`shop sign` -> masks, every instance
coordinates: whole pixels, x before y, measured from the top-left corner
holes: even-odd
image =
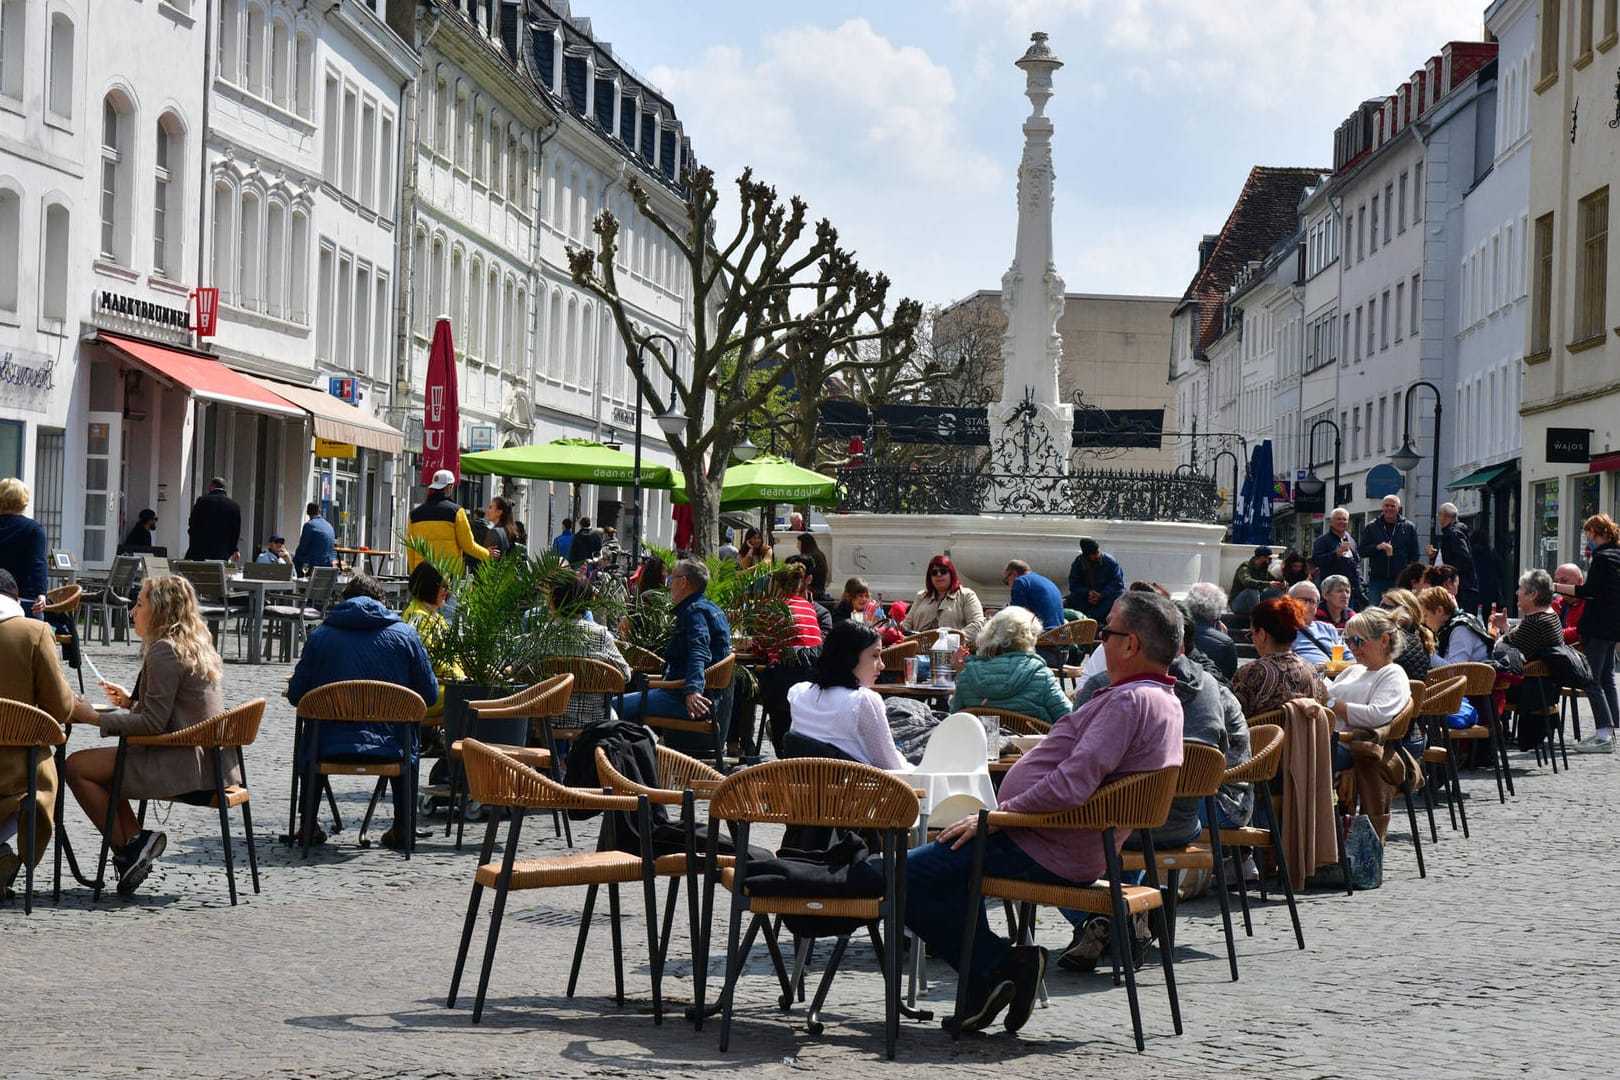
[[[124,321],[156,326],[180,332],[189,332],[191,328],[190,311],[184,308],[171,308],[138,298],[115,293],[107,290],[99,290],[96,295],[95,310],[102,315],[115,316]]]
[[[1590,442],[1591,430],[1583,428],[1548,428],[1546,432],[1546,460],[1550,463],[1563,463],[1586,464],[1590,461]]]
[[[54,362],[47,354],[21,349],[7,349],[0,352],[0,395],[7,403],[35,411],[43,411],[47,408],[49,392],[54,388]]]
[[[315,437],[315,457],[326,458],[353,459],[357,457],[357,448],[355,444]]]
[[[468,429],[468,443],[470,450],[474,452],[490,450],[494,448],[495,438],[495,424],[469,424]]]

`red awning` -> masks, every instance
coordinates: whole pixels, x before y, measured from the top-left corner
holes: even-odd
[[[259,384],[210,357],[182,349],[155,344],[104,332],[98,332],[97,340],[130,361],[147,370],[165,383],[185,388],[192,397],[261,413],[303,419],[305,410],[268,390]]]
[[[1608,452],[1591,456],[1589,466],[1589,472],[1595,473],[1609,471],[1620,470],[1620,452]]]

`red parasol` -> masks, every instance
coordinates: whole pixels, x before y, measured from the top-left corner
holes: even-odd
[[[421,469],[421,483],[428,484],[437,470],[445,469],[459,476],[460,455],[459,446],[459,397],[451,321],[448,317],[440,317],[436,323],[429,356],[425,390],[425,407]]]

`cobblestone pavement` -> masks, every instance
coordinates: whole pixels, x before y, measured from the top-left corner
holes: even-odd
[[[393,851],[355,846],[353,825],[305,862],[272,839],[286,827],[291,711],[278,696],[289,666],[227,665],[227,700],[271,699],[259,741],[248,753],[265,891],[229,907],[214,814],[182,805],[166,811],[169,851],[135,898],[90,904],[88,891],[73,884],[54,907],[47,892],[28,919],[17,904],[0,907],[0,1071],[9,1076],[320,1077],[771,1074],[846,1068],[891,1070],[923,1063],[939,1074],[983,1073],[992,1063],[1030,1078],[1105,1070],[1111,1077],[1453,1075],[1606,1074],[1620,1034],[1607,1001],[1619,981],[1611,908],[1620,880],[1608,831],[1619,761],[1571,757],[1572,771],[1556,776],[1519,757],[1517,798],[1499,806],[1487,773],[1468,776],[1473,839],[1446,832],[1426,852],[1430,877],[1420,881],[1400,816],[1387,855],[1384,888],[1362,895],[1314,892],[1301,899],[1308,949],[1293,948],[1285,906],[1260,905],[1253,939],[1238,939],[1242,982],[1229,983],[1213,900],[1185,905],[1177,968],[1187,1032],[1174,1037],[1157,965],[1142,974],[1147,1053],[1133,1051],[1125,993],[1103,975],[1048,974],[1052,1007],[1037,1011],[1020,1038],[1002,1033],[952,1044],[936,1025],[902,1021],[898,1066],[881,1059],[881,994],[869,948],[855,947],[824,1011],[825,1035],[805,1035],[802,1006],[783,1016],[762,949],[742,982],[731,1051],[719,1055],[714,1022],[698,1033],[676,1016],[651,1024],[639,900],[628,897],[625,935],[627,1006],[615,1008],[606,916],[595,925],[577,997],[562,995],[583,891],[514,895],[502,934],[484,1023],[470,1025],[473,972],[457,1010],[443,1007],[475,855],[434,834],[408,863]],[[131,684],[137,656],[130,646],[91,647],[106,676]],[[673,959],[664,994],[677,1007],[691,997],[691,961]],[[337,780],[345,819],[357,824],[368,786],[358,779]],[[955,983],[942,963],[923,1005],[948,1013]],[[93,861],[95,832],[74,806],[67,817],[74,844]],[[541,818],[527,831],[526,852],[563,851]],[[1065,924],[1045,917],[1039,939],[1054,949],[1066,942]],[[689,947],[679,930],[671,954]]]

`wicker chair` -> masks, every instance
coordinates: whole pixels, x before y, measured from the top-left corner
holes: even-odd
[[[1180,767],[1133,775],[1098,788],[1083,805],[1051,814],[1026,814],[981,810],[974,840],[974,866],[958,971],[968,971],[981,903],[984,898],[1001,898],[1021,905],[1020,936],[1026,942],[1031,938],[1034,905],[1056,906],[1106,916],[1110,921],[1116,981],[1123,970],[1137,1049],[1145,1048],[1134,967],[1130,958],[1130,915],[1158,912],[1157,933],[1165,946],[1160,951],[1175,1032],[1180,1035],[1183,1029],[1174,977],[1173,950],[1165,918],[1168,890],[1156,885],[1157,869],[1149,830],[1165,823],[1175,794]],[[989,829],[1011,827],[1102,831],[1107,883],[1049,885],[1008,878],[983,877],[982,868]],[[1123,886],[1121,864],[1115,837],[1119,829],[1144,830],[1149,886]],[[967,979],[958,978],[956,1016],[965,1015]],[[960,1038],[960,1029],[952,1029],[953,1038]]]
[[[664,921],[659,947],[660,957],[666,960],[681,881],[687,881],[689,930],[695,968],[699,960],[696,950],[700,940],[698,871],[701,863],[696,844],[696,801],[707,801],[725,777],[701,761],[661,745],[657,749],[658,779],[656,788],[639,783],[616,771],[602,746],[595,749],[595,762],[599,784],[615,794],[646,796],[653,805],[680,806],[685,852],[655,855],[655,875],[671,879],[664,909]],[[719,865],[725,867],[734,864],[733,856],[719,856]],[[582,923],[592,917],[589,897],[582,918]]]
[[[1051,723],[1033,716],[1009,710],[998,709],[986,706],[969,706],[961,710],[978,716],[995,717],[1001,726],[1022,736],[1036,736],[1048,734],[1052,727]]]
[[[1035,651],[1046,660],[1060,680],[1078,682],[1080,668],[1065,663],[1071,647],[1082,647],[1095,643],[1098,625],[1095,619],[1083,618],[1067,622],[1045,631],[1036,640]],[[1073,669],[1074,675],[1068,674]]]
[[[766,921],[772,915],[833,918],[864,924],[881,945],[879,964],[885,980],[885,1051],[890,1060],[895,1056],[899,1019],[901,909],[899,864],[918,813],[918,795],[901,779],[866,764],[818,758],[803,758],[759,764],[729,776],[711,795],[705,911],[712,911],[716,884],[731,894],[725,981],[719,999],[721,1018],[719,1049],[728,1050],[736,986],[744,962],[761,928],[776,963],[784,1008],[791,1006],[795,983],[787,979]],[[747,844],[754,824],[830,827],[876,831],[880,836],[885,891],[882,897],[841,899],[749,895]],[[819,1014],[851,934],[841,926],[807,1016],[809,1033],[818,1034],[824,1029]],[[719,866],[717,822],[734,824],[736,859],[731,868]],[[697,1023],[700,1029],[705,1012],[706,963],[694,966]],[[699,957],[707,957],[709,929],[704,925]],[[752,916],[745,936],[740,925],[745,911]]]
[[[918,652],[927,653],[933,646],[942,631],[938,628],[916,632],[904,638],[902,642],[911,642],[917,645]]]
[[[1385,747],[1400,742],[1415,719],[1426,692],[1424,684],[1412,681],[1411,697],[1389,724],[1369,732],[1337,731],[1338,741],[1351,747],[1353,753],[1383,753]],[[1403,769],[1398,779],[1384,774],[1386,780],[1401,791],[1409,820],[1410,832],[1421,877],[1427,878],[1409,771]],[[1340,776],[1340,807],[1354,808],[1359,800],[1354,769],[1346,769]]]
[[[884,676],[903,677],[905,660],[917,655],[923,650],[917,639],[907,639],[881,649],[880,655],[884,666]],[[925,633],[933,634],[937,632],[930,631]]]
[[[1201,869],[1216,873],[1223,867],[1224,855],[1219,831],[1205,831],[1207,842],[1202,839],[1179,847],[1155,848],[1157,870],[1168,873],[1168,909],[1165,914],[1170,933],[1162,947],[1173,949],[1176,911],[1182,872]],[[1176,799],[1200,799],[1207,821],[1218,821],[1215,798],[1225,780],[1225,759],[1220,749],[1204,743],[1183,742],[1183,759],[1175,791]],[[1217,879],[1215,889],[1221,913],[1232,981],[1238,981],[1238,970],[1228,891]],[[1128,850],[1121,853],[1122,868],[1128,872],[1146,870],[1146,853],[1141,851]]]
[[[538,724],[549,733],[553,721],[566,713],[575,678],[569,673],[543,679],[508,697],[467,702],[464,731],[473,732],[480,721],[525,720],[530,731]],[[456,739],[445,748],[449,759],[450,813],[445,823],[448,837],[451,820],[456,822],[456,848],[462,847],[468,795],[464,770],[461,766],[463,739]],[[556,755],[554,741],[549,738],[547,747],[491,744],[535,769],[546,769],[555,780],[561,782],[563,763]],[[554,830],[573,848],[571,828],[566,814],[554,814]]]
[[[1247,722],[1251,730],[1258,726],[1283,726],[1285,710],[1278,708],[1246,717]]]
[[[342,829],[328,779],[332,775],[375,776],[377,783],[360,830],[361,846],[368,846],[366,834],[372,810],[385,785],[391,778],[395,783],[395,826],[403,831],[403,853],[408,860],[414,847],[418,766],[413,751],[394,761],[332,762],[319,760],[319,735],[322,724],[366,722],[421,726],[427,708],[421,697],[406,687],[375,680],[344,680],[311,690],[297,702],[293,782],[288,835],[301,841],[303,856],[307,858],[322,790],[326,791],[337,829]],[[301,778],[297,764],[304,746],[309,747]],[[296,833],[301,794],[303,830],[300,836]],[[420,732],[409,732],[413,742]]]
[[[628,681],[615,667],[602,661],[583,657],[557,656],[542,659],[534,665],[543,676],[570,674],[574,679],[567,715],[556,720],[546,717],[546,745],[557,760],[557,743],[568,741],[576,737],[582,725],[579,719],[583,706],[588,706],[592,698],[600,701],[599,717],[607,717],[610,707],[610,699],[624,693]]]
[[[494,888],[495,894],[472,1020],[480,1023],[507,895],[514,890],[585,886],[592,901],[599,886],[608,885],[615,946],[615,1004],[624,1005],[622,957],[619,948],[619,885],[641,882],[647,923],[654,1023],[662,1023],[662,960],[659,949],[654,866],[652,858],[616,850],[611,832],[614,812],[635,813],[643,836],[652,829],[648,796],[618,796],[565,787],[499,749],[471,738],[463,741],[463,759],[471,795],[486,806],[510,808],[510,823],[501,861],[492,861],[501,815],[491,814],[476,870],[446,1006],[454,1009],[483,889]],[[572,810],[604,811],[604,835],[597,851],[518,861],[516,854],[525,813],[533,808],[562,813]],[[590,921],[583,920],[566,993],[573,996]]]
[[[725,771],[726,724],[729,720],[730,692],[736,660],[734,652],[705,668],[704,694],[712,705],[706,717],[695,719],[684,716],[661,716],[643,713],[641,720],[643,724],[654,729],[690,732],[707,735],[712,740],[714,768]],[[680,679],[650,679],[647,684],[650,689],[680,690],[684,684]]]
[[[662,672],[664,665],[663,658],[647,649],[621,640],[616,644],[634,674],[654,675]]]
[[[85,691],[85,687],[80,638],[77,623],[77,617],[84,594],[83,586],[71,584],[49,590],[46,594],[46,603],[43,611],[46,616],[56,615],[65,617],[66,631],[58,630],[54,636],[59,646],[73,645],[74,660],[71,666],[77,671],[81,696]]]
[[[1437,768],[1447,789],[1447,805],[1453,831],[1457,830],[1460,813],[1462,831],[1465,838],[1470,836],[1465,806],[1462,801],[1458,772],[1446,717],[1460,710],[1469,681],[1466,676],[1458,676],[1443,682],[1427,681],[1420,714],[1428,742],[1423,755],[1423,765]],[[1434,785],[1432,781],[1425,784],[1425,803],[1433,842],[1439,842],[1434,812]]]
[[[1427,680],[1430,686],[1460,676],[1468,679],[1464,694],[1475,706],[1480,722],[1468,728],[1447,730],[1446,737],[1448,751],[1458,742],[1487,741],[1500,802],[1505,804],[1507,794],[1515,794],[1507,757],[1507,747],[1495,701],[1494,689],[1498,674],[1493,666],[1482,663],[1460,663],[1429,669]]]
[[[1218,834],[1221,844],[1236,849],[1247,847],[1271,851],[1277,861],[1278,877],[1284,891],[1298,947],[1304,949],[1305,943],[1281,835],[1280,824],[1271,796],[1270,786],[1280,771],[1284,746],[1284,730],[1280,725],[1264,724],[1250,727],[1251,759],[1227,770],[1222,783],[1250,783],[1255,794],[1255,806],[1267,823],[1266,827],[1221,828]],[[1252,937],[1253,929],[1246,883],[1239,872],[1237,879],[1246,935]],[[1265,899],[1263,875],[1261,881],[1261,899]]]
[[[27,758],[27,792],[19,808],[18,846],[25,872],[24,899],[24,914],[31,914],[35,865],[35,845],[38,839],[38,798],[37,775],[41,757],[66,742],[66,731],[54,718],[34,706],[8,699],[0,699],[0,748],[23,750]]]
[[[1549,701],[1546,694],[1546,681],[1553,678],[1551,668],[1543,661],[1530,661],[1525,664],[1523,675],[1527,683],[1535,690],[1536,704],[1528,707],[1522,705],[1514,707],[1521,723],[1526,712],[1532,712],[1544,716],[1547,730],[1545,740],[1533,750],[1539,765],[1544,760],[1551,763],[1555,776],[1559,771],[1559,755],[1563,757],[1563,767],[1566,771],[1569,766],[1563,731],[1560,707],[1562,697],[1561,693],[1555,695],[1556,700]]]
[[[99,900],[116,812],[120,800],[127,750],[131,746],[178,749],[200,749],[208,752],[215,777],[215,790],[208,806],[217,809],[231,904],[236,907],[238,900],[228,810],[240,806],[254,893],[260,893],[260,885],[243,748],[256,740],[266,703],[261,697],[177,731],[154,735],[125,735],[120,737],[98,864],[93,900]],[[225,752],[233,750],[242,779],[241,784],[225,784]],[[139,817],[144,824],[147,800],[142,800]]]

